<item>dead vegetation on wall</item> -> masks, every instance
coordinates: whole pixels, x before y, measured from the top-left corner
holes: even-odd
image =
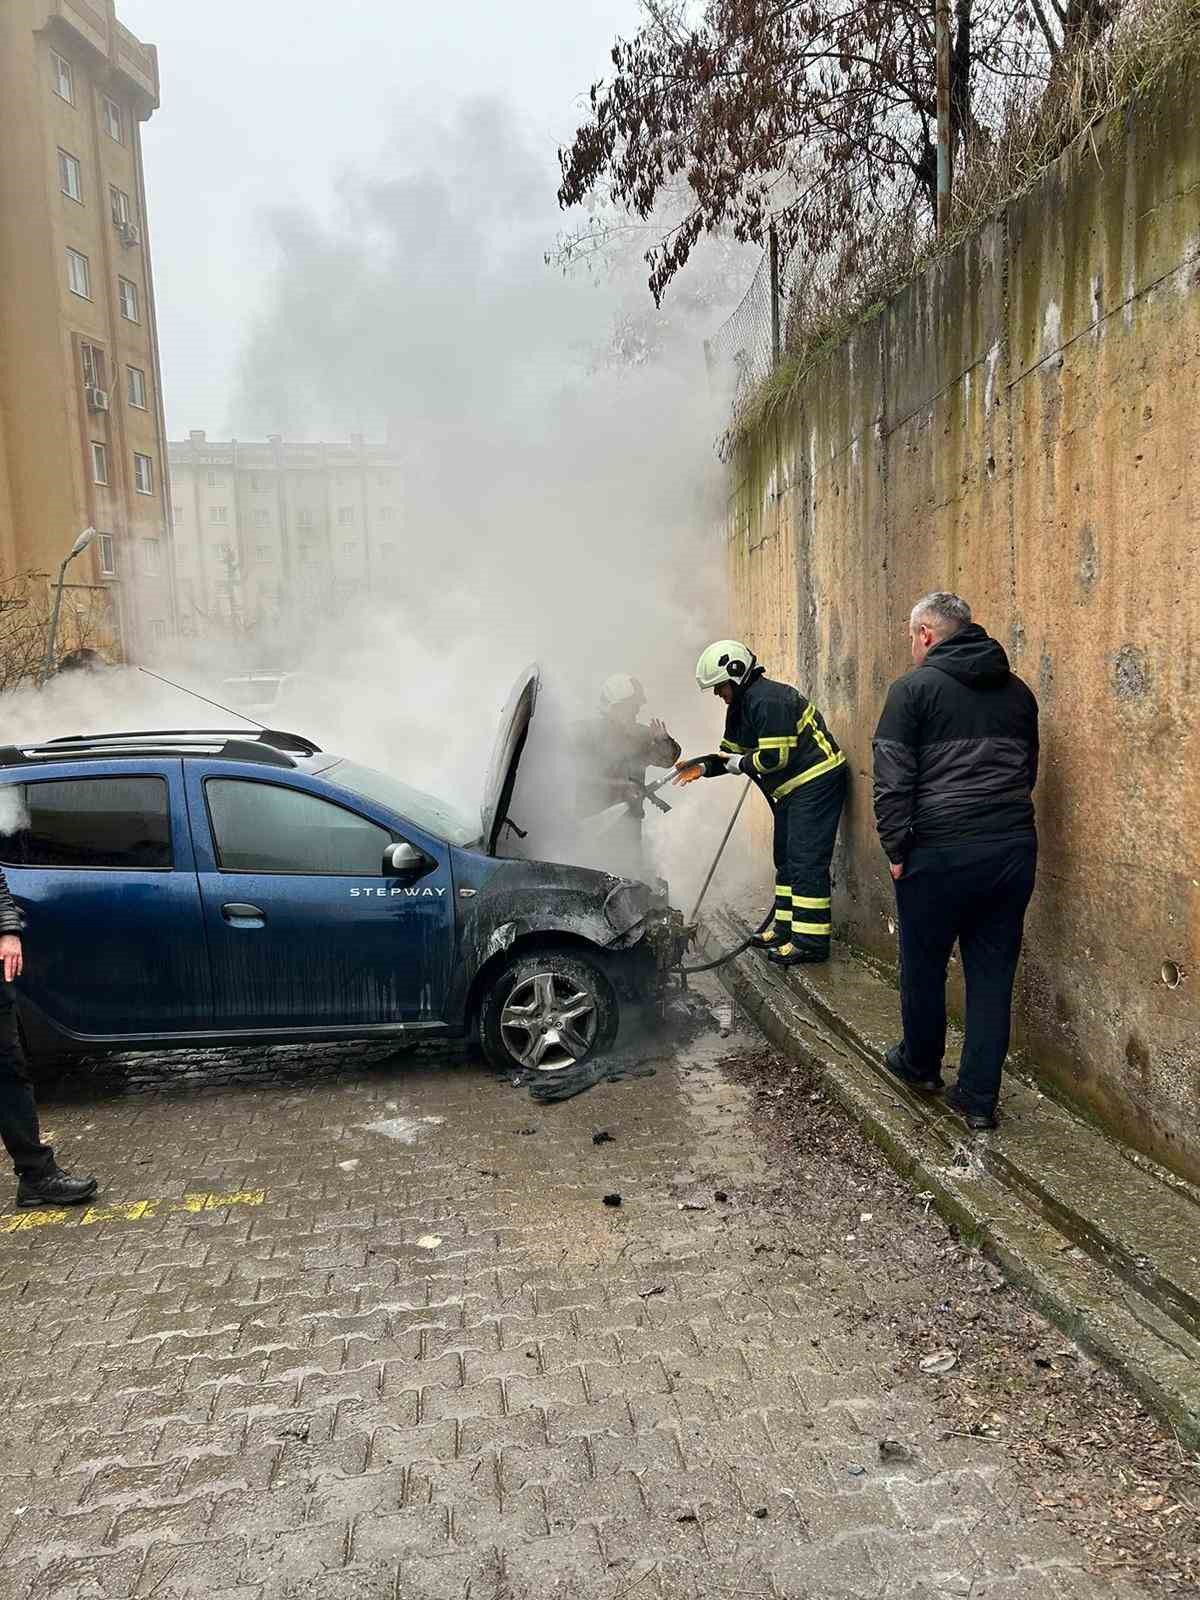
[[[1095,130],[1113,111],[1151,103],[1159,116],[1169,117],[1195,94],[1200,65],[1200,0],[1136,0],[1116,13],[1104,44],[1088,43],[1054,60],[1048,82],[1017,79],[992,127],[981,123],[962,153],[956,176],[950,225],[935,237],[929,218],[905,204],[882,219],[871,257],[851,276],[832,270],[828,261],[800,256],[785,267],[782,279],[782,359],[762,381],[742,388],[729,428],[719,447],[726,460],[740,438],[769,424],[795,398],[810,371],[859,324],[880,314],[889,300],[929,264],[954,252],[1003,208],[1034,189],[1055,161],[1079,140],[1095,151]],[[769,305],[756,313],[769,318]]]

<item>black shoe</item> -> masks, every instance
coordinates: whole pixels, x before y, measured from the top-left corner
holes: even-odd
[[[829,962],[829,951],[818,952],[792,944],[786,944],[777,949],[767,950],[768,959],[773,963],[782,967],[789,967],[804,964],[819,964]]]
[[[940,1093],[944,1086],[940,1070],[930,1074],[919,1076],[913,1073],[907,1063],[907,1059],[903,1043],[891,1046],[883,1058],[885,1069],[908,1087],[920,1093],[933,1094]]]
[[[944,1097],[944,1104],[963,1119],[972,1131],[986,1131],[997,1128],[997,1119],[994,1111],[984,1113],[965,1104],[957,1085],[947,1091]]]
[[[82,1178],[73,1177],[55,1166],[44,1176],[37,1178],[20,1177],[16,1203],[18,1208],[58,1207],[82,1204],[94,1197],[98,1188],[98,1180],[93,1176]]]
[[[753,935],[750,941],[751,947],[764,952],[769,952],[780,947],[784,940],[777,935],[769,928]]]

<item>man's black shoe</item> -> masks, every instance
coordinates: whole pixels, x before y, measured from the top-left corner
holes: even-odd
[[[885,1053],[884,1062],[886,1069],[908,1087],[920,1093],[933,1094],[941,1093],[943,1087],[943,1080],[940,1071],[924,1076],[915,1075],[908,1065],[903,1043],[894,1045]]]
[[[83,1178],[74,1177],[56,1167],[44,1176],[34,1179],[24,1177],[20,1178],[16,1203],[18,1207],[27,1209],[79,1205],[91,1199],[97,1193],[98,1181],[94,1176]]]
[[[819,952],[788,944],[778,949],[771,949],[766,952],[769,960],[778,966],[789,967],[804,964],[819,964],[829,962],[829,952]]]
[[[962,1117],[972,1131],[983,1131],[995,1129],[997,1125],[997,1119],[994,1112],[981,1112],[966,1105],[955,1085],[946,1092],[943,1103],[953,1111]]]

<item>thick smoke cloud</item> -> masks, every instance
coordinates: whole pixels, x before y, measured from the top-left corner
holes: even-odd
[[[613,671],[638,675],[650,696],[645,715],[664,716],[687,751],[702,752],[719,739],[721,707],[698,694],[690,675],[702,645],[725,629],[722,483],[712,444],[723,420],[706,382],[702,343],[721,315],[710,294],[653,320],[652,359],[610,360],[614,329],[623,328],[622,350],[646,348],[627,331],[649,307],[637,248],[596,274],[566,277],[546,266],[543,253],[559,227],[553,150],[537,147],[504,105],[475,100],[439,127],[404,128],[370,173],[347,173],[333,214],[287,209],[265,218],[276,266],[245,354],[233,410],[241,437],[389,439],[403,458],[402,557],[391,588],[367,595],[349,617],[326,618],[293,599],[277,635],[250,644],[212,637],[179,648],[162,666],[220,700],[222,677],[253,665],[302,669],[309,677],[300,703],[282,703],[272,721],[475,809],[503,701],[517,672],[533,659],[542,664],[544,689],[513,815],[531,831],[526,851],[606,865],[603,849],[563,828],[573,808],[573,775],[564,758],[573,725],[595,710],[600,683]],[[99,687],[64,681],[12,708],[23,737],[106,727],[211,725],[215,714],[124,672]],[[653,814],[647,824],[655,865],[671,879],[677,902],[690,894],[737,795],[732,783],[692,786],[669,819]]]

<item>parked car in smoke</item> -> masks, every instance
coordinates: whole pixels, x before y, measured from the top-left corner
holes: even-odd
[[[682,949],[682,920],[657,889],[600,872],[497,854],[540,681],[532,668],[519,681],[502,719],[478,820],[392,777],[326,752],[295,733],[196,730],[90,735],[0,750],[0,811],[11,829],[0,841],[10,888],[29,919],[33,948],[17,1001],[31,1054],[392,1037],[405,1040],[476,1034],[493,1064],[553,1073],[582,1063],[612,1043],[622,1002],[652,998]]]

